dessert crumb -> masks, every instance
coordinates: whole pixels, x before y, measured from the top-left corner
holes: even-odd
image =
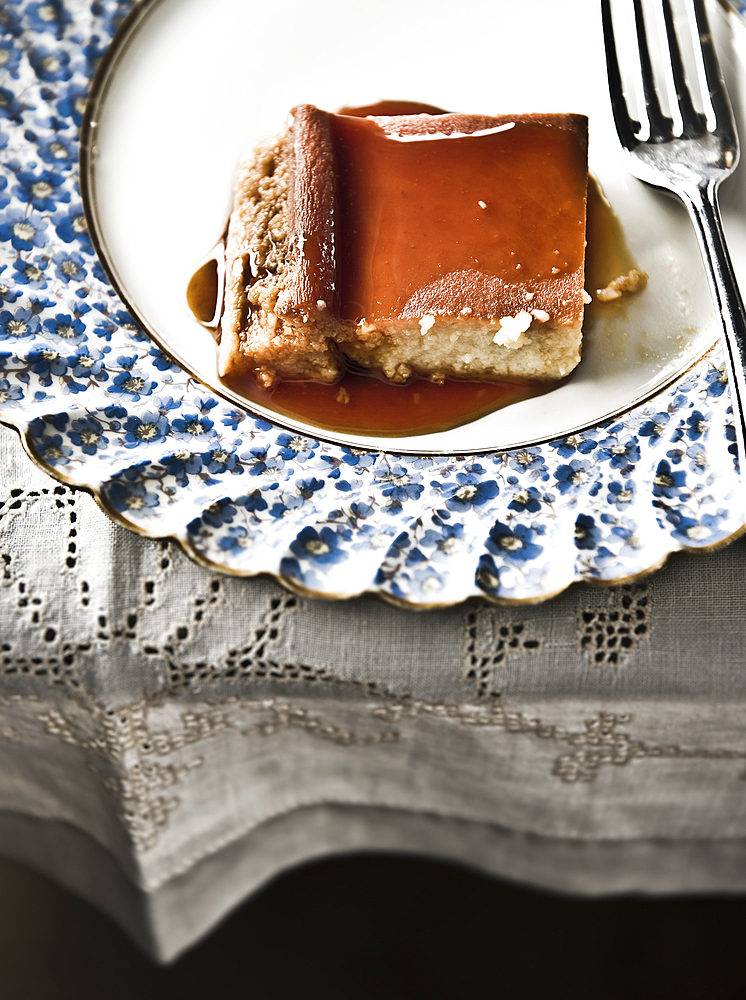
[[[419,322],[420,329],[423,336],[432,328],[435,323],[435,316],[431,314],[422,317]]]
[[[638,293],[646,288],[648,281],[647,273],[634,269],[625,275],[619,276],[611,282],[605,288],[596,290],[596,296],[599,301],[606,302],[618,299],[625,294],[633,294]]]

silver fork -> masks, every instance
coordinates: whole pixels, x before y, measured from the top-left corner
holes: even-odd
[[[679,195],[686,206],[694,224],[717,312],[722,322],[723,336],[739,458],[746,473],[746,461],[744,416],[746,404],[746,315],[724,236],[717,196],[719,183],[735,169],[739,156],[738,138],[729,98],[723,81],[703,0],[693,0],[695,45],[698,37],[715,126],[708,131],[706,116],[695,109],[687,83],[670,0],[661,0],[675,92],[683,127],[680,135],[674,135],[672,120],[663,113],[656,88],[642,10],[641,0],[633,0],[634,14],[649,134],[645,141],[638,138],[644,127],[630,116],[624,94],[613,31],[610,0],[601,0],[609,87],[615,123],[629,171],[641,180]]]

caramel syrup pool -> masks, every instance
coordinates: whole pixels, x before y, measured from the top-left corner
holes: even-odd
[[[261,389],[251,377],[223,382],[226,386],[247,400],[283,416],[339,432],[398,436],[439,432],[470,422],[513,403],[545,394],[561,383],[556,381],[509,378],[492,381],[449,379],[440,384],[421,378],[400,386],[371,375],[348,370],[339,381],[331,385],[313,381],[285,380],[269,391]],[[627,246],[621,224],[593,178],[589,178],[587,211],[586,286],[594,300],[585,310],[591,318],[616,308],[617,302],[601,303],[595,297],[596,290],[605,287],[615,278],[637,267]],[[214,260],[208,260],[191,277],[187,290],[187,303],[198,320],[207,325],[213,319],[219,294],[218,272]]]

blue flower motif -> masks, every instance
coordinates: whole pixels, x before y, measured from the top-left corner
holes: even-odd
[[[276,519],[280,519],[288,513],[289,510],[288,505],[280,501],[276,501],[269,509],[269,513],[272,518]]]
[[[293,484],[294,492],[286,497],[287,509],[298,509],[309,500],[313,498],[314,494],[318,491],[324,489],[324,481],[313,477],[298,480]]]
[[[19,308],[12,312],[6,310],[0,311],[0,340],[13,340],[34,335],[39,331],[41,322],[39,317],[31,309]]]
[[[157,493],[147,490],[142,484],[116,480],[111,485],[108,492],[110,500],[116,510],[127,515],[141,516],[150,514],[160,503]]]
[[[20,49],[12,40],[3,40],[0,44],[0,71],[7,73],[12,79],[18,79],[18,69],[21,54]]]
[[[348,448],[343,446],[341,449],[342,455],[342,461],[344,464],[361,468],[368,468],[374,465],[378,458],[375,453],[367,452],[361,450]]]
[[[699,442],[694,442],[686,451],[687,457],[691,459],[689,466],[690,470],[698,474],[702,474],[707,470],[708,466],[707,454],[703,445]]]
[[[101,43],[99,36],[94,34],[86,45],[83,46],[83,52],[86,62],[87,76],[92,77],[96,70],[101,59],[106,51],[107,45]]]
[[[279,447],[279,454],[286,461],[297,461],[303,463],[307,462],[313,457],[318,446],[318,442],[300,435],[295,435],[288,433],[281,433],[276,440]]]
[[[561,494],[565,494],[571,491],[581,489],[591,481],[592,463],[587,460],[573,459],[570,463],[561,466],[554,472],[557,488]]]
[[[170,396],[162,396],[153,400],[152,405],[157,407],[162,413],[173,411],[181,408],[182,402],[180,399],[176,399],[169,395]],[[105,348],[105,350],[109,350],[109,348]]]
[[[142,396],[149,396],[157,386],[157,382],[148,380],[147,376],[135,369],[126,369],[114,377],[108,392],[113,394],[130,396],[134,401],[138,401]]]
[[[433,566],[429,565],[424,567],[414,569],[411,575],[410,584],[412,596],[419,596],[431,599],[432,595],[437,594],[442,591],[449,574],[443,571],[438,572]]]
[[[70,344],[78,344],[85,340],[85,327],[83,323],[80,319],[69,314],[65,314],[57,313],[53,319],[49,318],[44,321],[43,326],[46,331]]]
[[[722,536],[722,526],[723,514],[719,512],[715,514],[704,513],[698,520],[690,517],[682,517],[672,514],[671,518],[675,523],[674,535],[689,544],[709,546],[719,541]]]
[[[673,471],[668,461],[662,460],[658,465],[653,483],[653,496],[674,499],[686,491],[686,472],[682,470]]]
[[[77,242],[82,252],[90,254],[94,252],[84,213],[79,205],[66,210],[60,211],[52,217],[58,237],[65,243]]]
[[[421,548],[435,550],[428,555],[429,560],[444,561],[461,549],[464,543],[464,526],[458,522],[453,524],[443,524],[439,531],[432,527],[425,531],[419,542]]]
[[[20,386],[10,383],[6,378],[0,378],[0,407],[7,405],[17,405],[23,401],[24,395],[23,391]]]
[[[543,552],[543,547],[533,541],[534,531],[526,525],[519,524],[513,529],[497,521],[490,531],[486,544],[488,551],[514,561],[523,562],[535,559]]]
[[[602,537],[601,529],[597,526],[594,518],[585,514],[580,514],[576,520],[574,534],[575,546],[580,549],[595,549]]]
[[[258,488],[251,493],[245,496],[240,497],[236,499],[235,503],[249,512],[254,513],[268,509],[268,504]]]
[[[238,427],[247,417],[247,413],[234,409],[225,413],[223,417],[223,422],[224,426],[228,427],[235,431]]]
[[[243,474],[244,470],[236,454],[218,446],[210,451],[203,453],[202,458],[204,468],[212,475],[228,472],[234,475],[238,475]]]
[[[310,560],[314,563],[320,565],[338,564],[347,558],[347,552],[339,547],[340,537],[331,527],[323,527],[320,532],[310,526],[304,528],[290,545],[291,550],[298,560]]]
[[[50,49],[44,46],[35,46],[29,50],[28,57],[30,63],[39,79],[44,82],[65,81],[69,80],[73,74],[70,65],[70,55],[63,49]]]
[[[254,448],[249,451],[241,454],[241,459],[246,465],[251,476],[261,475],[267,471],[268,467],[267,463],[268,459],[267,454],[267,449],[258,448]]]
[[[12,192],[19,201],[30,203],[34,209],[40,212],[50,212],[54,210],[57,202],[70,202],[70,194],[64,187],[65,179],[59,174],[49,170],[45,170],[38,174],[31,171],[22,171],[17,174],[17,185]]]
[[[58,40],[62,37],[65,27],[71,23],[71,16],[60,0],[42,0],[29,6],[26,14],[32,27],[42,33],[53,32]]]
[[[8,3],[0,8],[0,32],[17,37],[23,33],[23,27],[20,18],[13,8]]]
[[[7,264],[0,267],[0,303],[6,302],[11,303],[15,302],[22,292],[14,287],[15,284],[10,273],[3,275],[3,272],[7,271]]]
[[[22,119],[22,113],[23,107],[17,99],[12,91],[4,87],[0,87],[0,117],[5,117],[12,121],[20,123]]]
[[[153,442],[163,440],[169,431],[169,420],[157,411],[146,411],[140,416],[131,413],[124,422],[123,427],[125,431],[124,443],[125,447],[130,448],[136,447],[145,442]]]
[[[47,386],[51,385],[51,377],[61,375],[67,370],[67,361],[56,351],[47,348],[29,352],[28,361],[31,365],[31,370],[39,376],[42,385]]]
[[[640,436],[649,438],[652,445],[656,444],[665,434],[671,416],[665,412],[657,412],[651,416],[641,424],[638,433]]]
[[[565,438],[550,442],[550,447],[555,448],[560,456],[564,458],[568,458],[577,452],[580,454],[589,454],[596,446],[596,441],[586,433],[571,434]]]
[[[202,521],[209,526],[216,529],[220,528],[224,525],[232,523],[237,513],[237,509],[230,500],[220,500],[212,504],[202,512]]]
[[[193,454],[189,452],[180,452],[161,460],[162,463],[168,474],[174,477],[181,485],[185,485],[188,481],[188,477],[198,475],[202,470],[202,456],[198,454]]]
[[[415,499],[419,498],[424,488],[421,482],[421,477],[411,475],[404,466],[397,464],[390,467],[382,465],[375,469],[377,479],[385,485],[381,492],[386,497],[398,504],[407,499]]]
[[[475,581],[478,587],[482,590],[489,593],[496,594],[499,590],[500,583],[499,578],[499,570],[492,556],[488,555],[481,555],[479,561],[477,571],[475,575]]]
[[[153,360],[154,367],[160,371],[170,371],[168,370],[180,371],[180,365],[161,351],[157,346],[152,346],[149,352],[150,356]]]
[[[705,416],[698,410],[694,410],[688,417],[686,422],[688,429],[686,432],[691,441],[696,441],[706,434],[709,428],[709,422]]]
[[[509,453],[508,459],[509,466],[517,472],[524,473],[529,470],[536,471],[545,470],[542,453],[539,448],[525,448]]]
[[[245,548],[249,545],[253,538],[245,526],[237,525],[228,528],[227,534],[222,535],[219,541],[219,546],[222,551],[234,551]]]
[[[86,345],[81,347],[70,363],[70,373],[76,378],[95,378],[100,381],[107,381],[109,376],[105,369],[106,356],[104,351],[94,349]]]
[[[173,436],[180,440],[190,440],[210,434],[214,426],[213,421],[206,417],[195,413],[188,413],[173,419],[172,424]]]
[[[87,277],[87,272],[85,266],[85,260],[80,253],[69,251],[61,251],[54,254],[53,259],[56,269],[56,275],[66,283],[73,281],[84,281]]]
[[[82,86],[76,83],[70,83],[68,87],[61,92],[61,96],[57,103],[57,109],[59,114],[64,118],[71,119],[76,126],[81,126],[87,105],[87,96],[88,90],[87,86]]]
[[[48,258],[37,256],[32,260],[28,260],[20,259],[15,261],[13,267],[18,272],[16,275],[16,281],[35,289],[42,289],[48,286],[46,270],[49,262]]]
[[[4,213],[0,218],[0,241],[6,242],[10,241],[12,248],[18,251],[28,251],[35,247],[41,248],[49,241],[45,232],[47,225],[46,220],[40,216],[33,213],[27,215],[19,210],[13,210]]]
[[[471,473],[456,473],[456,483],[447,483],[440,485],[435,481],[431,484],[435,487],[439,488],[447,498],[446,507],[453,511],[462,511],[467,508],[478,507],[495,498],[499,493],[498,483],[492,479],[482,479]]]
[[[72,449],[62,443],[63,439],[60,434],[44,436],[40,441],[35,442],[35,448],[41,458],[49,464],[54,466],[69,463],[69,459],[72,454]]]
[[[71,441],[87,455],[95,455],[99,450],[108,447],[109,441],[105,434],[103,425],[95,418],[89,415],[83,418],[73,420],[69,436]]]
[[[534,487],[528,487],[515,493],[507,508],[520,513],[527,511],[531,513],[537,513],[541,508],[541,503],[542,497],[538,489]]]
[[[611,468],[621,471],[622,475],[628,474],[640,458],[640,451],[635,437],[630,437],[623,441],[618,436],[610,436],[599,442],[596,457],[598,461],[609,462]]]
[[[65,167],[70,166],[76,162],[76,149],[70,141],[54,133],[51,137],[37,139],[37,146],[41,159],[46,163],[58,165]],[[70,202],[69,195],[61,201]]]
[[[608,485],[607,503],[612,504],[619,510],[623,510],[633,501],[635,493],[635,485],[632,479],[628,479],[623,483],[615,481],[611,481]]]
[[[725,365],[724,363],[718,367],[712,366],[709,370],[705,378],[707,385],[707,394],[711,396],[718,397],[723,394],[728,383],[728,377]]]

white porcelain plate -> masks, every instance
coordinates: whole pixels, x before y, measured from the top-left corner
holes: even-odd
[[[691,224],[680,206],[643,187],[624,172],[609,111],[598,9],[596,0],[533,0],[529,3],[461,4],[456,15],[451,2],[415,3],[280,0],[270,5],[236,0],[160,0],[146,11],[116,55],[95,113],[90,179],[91,206],[104,259],[126,301],[160,343],[211,388],[240,403],[217,379],[214,343],[183,305],[186,277],[223,232],[235,168],[243,148],[280,130],[291,106],[305,101],[332,110],[344,104],[366,104],[382,98],[406,98],[467,112],[574,111],[589,115],[591,167],[624,223],[634,256],[651,277],[647,291],[587,333],[582,364],[570,380],[546,396],[519,403],[447,432],[388,439],[320,431],[284,417],[281,423],[360,447],[388,447],[429,454],[504,449],[551,439],[597,423],[644,400],[702,356],[718,334]],[[734,252],[746,253],[746,229],[741,222]]]

